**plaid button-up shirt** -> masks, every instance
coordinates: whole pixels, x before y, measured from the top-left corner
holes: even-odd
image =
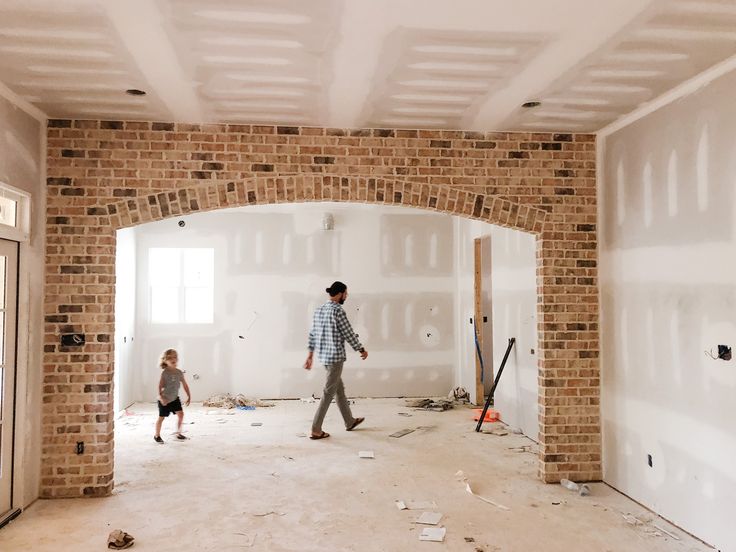
[[[338,302],[329,301],[316,309],[313,318],[312,328],[309,334],[309,340],[308,347],[309,351],[318,350],[318,360],[325,365],[338,363],[346,361],[346,355],[344,342],[347,341],[354,350],[359,351],[362,347],[347,318],[345,311]]]

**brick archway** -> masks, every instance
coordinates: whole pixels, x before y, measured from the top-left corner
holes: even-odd
[[[49,140],[46,282],[41,497],[107,496],[113,487],[113,358],[116,229],[192,213],[255,204],[333,201],[402,205],[461,216],[534,233],[537,237],[540,450],[539,477],[550,483],[565,477],[577,480],[596,480],[601,478],[598,355],[598,315],[594,171],[587,172],[575,189],[576,151],[586,151],[594,159],[593,139],[586,135],[521,135],[502,158],[490,136],[450,131],[396,131],[362,131],[358,137],[325,129],[296,129],[264,127],[85,121],[50,121]],[[233,136],[281,143],[308,138],[311,150],[316,139],[357,144],[380,137],[381,142],[404,147],[415,142],[445,148],[469,140],[485,156],[520,171],[538,155],[541,176],[527,179],[540,185],[524,188],[525,179],[477,177],[463,178],[453,185],[452,168],[439,149],[436,173],[420,178],[354,174],[352,167],[329,174],[321,164],[327,157],[314,157],[310,166],[261,176],[228,170],[228,162],[212,162],[212,143],[233,143]],[[152,150],[113,140],[134,135],[147,140],[161,139],[160,152],[175,152],[181,143],[195,151],[185,155],[198,170],[182,171],[183,161],[167,160]],[[62,347],[59,335],[73,332],[85,333],[87,342],[83,347]],[[172,175],[171,181],[140,181],[143,174]],[[146,167],[163,166],[163,170],[139,169],[143,158],[165,160],[144,162]],[[76,442],[86,441],[85,454],[76,455]],[[244,155],[224,155],[235,166]],[[203,142],[191,143],[195,134]],[[250,167],[276,167],[261,163]],[[562,145],[571,146],[567,155]]]
[[[399,180],[366,176],[310,175],[286,175],[284,176],[256,177],[237,182],[219,182],[199,184],[169,192],[154,193],[132,200],[120,201],[106,205],[109,221],[101,218],[99,223],[108,223],[114,230],[176,216],[218,209],[260,204],[331,201],[370,203],[407,206],[475,219],[536,234],[541,234],[547,213],[540,209],[515,203],[507,199],[426,184],[415,184]]]

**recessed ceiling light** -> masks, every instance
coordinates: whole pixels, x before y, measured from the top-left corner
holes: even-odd
[[[399,81],[399,84],[406,86],[410,86],[447,89],[451,90],[454,88],[468,90],[486,90],[488,87],[488,82],[455,80],[449,79],[445,80],[435,79],[414,79],[410,80]]]
[[[437,44],[433,45],[418,45],[411,48],[415,51],[425,53],[454,54],[496,56],[513,56],[518,53],[518,49],[514,47],[501,47],[458,45],[444,44]]]
[[[127,89],[125,92],[126,94],[134,96],[142,96],[146,95],[146,92],[142,90],[138,89]]]
[[[528,101],[522,104],[523,109],[524,108],[532,108],[537,107],[541,105],[541,101]]]
[[[251,23],[294,25],[309,23],[312,19],[306,15],[271,12],[260,12],[229,10],[199,10],[194,12],[195,16],[222,21],[232,22]]]
[[[252,74],[228,73],[225,75],[228,79],[244,82],[266,83],[295,84],[300,84],[309,82],[309,80],[305,77],[282,75],[266,75]]]
[[[449,61],[445,62],[441,62],[419,62],[410,64],[409,67],[413,69],[417,69],[435,71],[458,71],[481,72],[497,71],[499,67],[498,65],[491,63],[456,62]]]
[[[280,48],[297,49],[303,46],[301,42],[294,40],[288,40],[267,38],[247,37],[206,37],[201,39],[201,42],[208,44],[223,46],[265,47]]]
[[[471,103],[473,98],[470,96],[434,94],[395,94],[391,96],[394,99],[402,101],[427,102],[446,103],[456,103],[467,104]]]

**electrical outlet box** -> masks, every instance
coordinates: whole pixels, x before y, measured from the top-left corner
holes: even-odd
[[[81,346],[85,345],[86,339],[84,334],[80,334],[75,333],[71,334],[61,334],[61,345],[65,347],[74,347]]]
[[[731,360],[732,356],[732,350],[730,346],[726,345],[722,345],[718,344],[718,358],[727,361]]]
[[[83,454],[85,446],[83,441],[81,441],[76,443],[76,454],[79,455]]]
[[[653,467],[653,459],[651,454],[648,454],[647,457],[647,462],[649,467]]]

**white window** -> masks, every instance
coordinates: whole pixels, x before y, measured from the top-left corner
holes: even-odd
[[[214,288],[214,248],[150,248],[149,253],[149,262],[150,318],[152,324],[213,324]]]
[[[9,239],[15,241],[26,241],[29,239],[30,227],[30,195],[23,191],[8,185],[0,182],[0,238]]]

